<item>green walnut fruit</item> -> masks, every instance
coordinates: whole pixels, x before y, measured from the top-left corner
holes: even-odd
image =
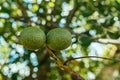
[[[40,29],[35,27],[29,27],[27,28],[26,28],[21,32],[20,37],[20,42],[25,48],[29,50],[33,50],[38,49],[44,45],[46,41],[46,36],[44,32]]]
[[[71,34],[68,30],[61,28],[56,28],[52,30],[47,33],[47,46],[52,50],[61,50],[65,49],[70,46],[72,37],[71,38]]]

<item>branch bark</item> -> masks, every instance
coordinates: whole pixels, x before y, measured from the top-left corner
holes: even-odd
[[[68,66],[64,65],[60,59],[48,48],[47,48],[49,55],[55,60],[59,67],[63,69],[67,72],[73,77],[77,80],[84,80],[79,74],[71,70]]]

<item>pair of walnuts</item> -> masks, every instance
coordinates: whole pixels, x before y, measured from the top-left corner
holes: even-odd
[[[70,46],[72,37],[71,38],[71,34],[68,30],[61,28],[57,28],[50,30],[47,34],[46,36],[45,33],[40,29],[36,27],[29,27],[27,28],[26,28],[21,32],[20,37],[20,42],[26,49],[31,50],[35,50],[40,48],[44,46],[45,45],[51,49],[52,50],[62,50]]]

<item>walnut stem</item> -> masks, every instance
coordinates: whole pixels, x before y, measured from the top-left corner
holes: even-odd
[[[67,72],[73,77],[77,80],[84,80],[79,74],[71,70],[68,66],[64,65],[60,59],[48,48],[47,47],[48,53],[48,54],[55,60],[59,67],[63,69]]]

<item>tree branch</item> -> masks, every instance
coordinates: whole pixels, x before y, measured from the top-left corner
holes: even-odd
[[[26,9],[25,7],[24,9],[24,7],[20,0],[17,0],[18,5],[21,10],[23,14],[23,16],[27,16]]]
[[[73,77],[77,80],[84,80],[80,75],[73,71],[67,66],[63,64],[59,58],[48,48],[47,48],[49,55],[55,60],[59,67],[63,69],[67,72]]]
[[[57,4],[57,0],[55,0],[54,4],[55,4],[53,8],[52,9],[51,13],[50,14],[51,18],[50,23],[51,21],[51,25],[50,25],[52,28],[55,27],[53,28],[58,27],[58,24],[54,23],[53,18],[52,18],[56,9]]]
[[[47,62],[49,55],[48,56],[47,52],[46,48],[43,52],[44,56],[43,55],[42,59],[40,59],[41,57],[39,59],[39,52],[38,54],[39,66],[40,66],[45,63],[46,60]]]
[[[70,27],[69,26],[69,24],[72,20],[74,16],[74,15],[78,9],[79,7],[76,3],[78,2],[75,0],[73,9],[71,10],[68,16],[66,21],[67,21],[65,25],[66,28]]]
[[[27,12],[27,8],[25,8],[22,2],[20,1],[22,0],[17,0],[18,6],[22,12],[22,16],[27,17],[28,17]],[[26,20],[24,21],[27,21],[27,24],[30,23],[30,19],[29,18],[25,18]]]
[[[120,60],[113,59],[104,57],[94,56],[85,56],[81,57],[71,58],[65,61],[64,64],[65,65],[69,62],[76,59],[89,58],[98,58],[108,60],[117,61],[115,62],[120,62]]]
[[[19,16],[15,16],[17,17],[10,17],[8,18],[0,17],[0,19],[11,19],[20,20],[24,21],[29,19],[29,21],[31,17]]]
[[[3,19],[8,20],[13,19],[17,21],[29,22],[34,23],[37,25],[43,25],[40,23],[29,20],[32,18],[30,17],[19,16],[15,16],[16,17],[3,18],[5,17],[0,17],[0,19]]]
[[[120,45],[120,40],[118,39],[119,40],[111,39],[99,39],[96,41],[101,43],[108,44],[115,44]]]

